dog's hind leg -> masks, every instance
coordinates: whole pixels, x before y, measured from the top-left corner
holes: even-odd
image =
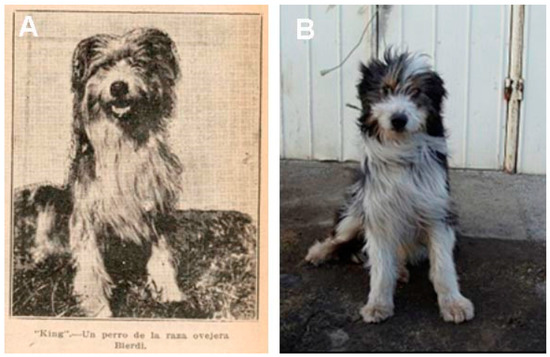
[[[402,283],[408,283],[409,281],[410,275],[406,265],[407,265],[407,248],[402,245],[401,244],[398,248],[397,252],[398,260],[398,281]]]
[[[316,265],[321,263],[331,258],[335,252],[339,247],[357,237],[358,233],[362,230],[363,218],[360,210],[354,205],[350,205],[343,210],[338,216],[337,222],[331,235],[322,242],[318,241],[311,246],[305,258],[306,261]]]
[[[455,233],[453,228],[442,222],[435,222],[429,230],[428,249],[430,264],[430,278],[434,285],[435,290],[438,296],[438,301],[442,317],[446,321],[458,323],[474,318],[474,307],[471,301],[464,297],[459,290],[458,280],[453,260],[453,249],[455,241]]]
[[[36,232],[34,246],[31,251],[34,263],[38,263],[44,260],[48,256],[54,253],[57,249],[55,244],[51,238],[51,234],[55,225],[56,215],[53,204],[47,204],[43,207],[37,207]]]
[[[110,277],[105,268],[102,256],[97,243],[97,238],[93,228],[92,224],[85,216],[78,212],[73,212],[70,224],[70,243],[76,271],[74,281],[74,292],[77,296],[82,310],[88,316],[102,318],[113,316],[110,309],[109,298],[111,294],[112,282]]]
[[[162,302],[181,301],[184,299],[184,295],[180,290],[177,283],[177,272],[174,259],[168,243],[163,235],[159,235],[157,242],[152,243],[151,255],[147,264],[147,271],[149,275],[149,283],[152,288],[152,293],[160,292],[160,299]]]
[[[35,263],[39,263],[50,255],[65,253],[67,249],[66,245],[61,242],[55,231],[56,227],[56,222],[60,220],[62,215],[69,214],[72,209],[70,191],[66,188],[49,185],[41,185],[32,193],[31,200],[31,204],[35,207],[37,215],[36,218],[36,231],[34,245],[31,249],[31,254]]]
[[[409,272],[407,266],[407,264],[415,265],[427,258],[428,255],[426,247],[417,241],[414,241],[409,243],[401,242],[397,248],[398,264],[398,281],[406,284],[409,280]]]

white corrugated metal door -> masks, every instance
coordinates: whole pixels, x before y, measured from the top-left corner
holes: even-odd
[[[354,160],[359,158],[359,140],[355,124],[358,112],[345,106],[349,103],[358,105],[355,88],[359,76],[358,63],[380,54],[390,45],[405,49],[424,52],[431,56],[436,70],[440,72],[450,94],[445,106],[446,125],[449,132],[450,162],[453,167],[483,169],[503,169],[507,103],[503,96],[505,80],[509,72],[511,6],[499,6],[282,6],[281,11],[281,100],[282,126],[281,157],[288,158],[332,160]],[[545,173],[545,7],[526,6],[524,61],[525,92],[520,121],[517,168],[519,172]],[[321,70],[332,67],[340,62],[353,47],[377,8],[378,16],[360,46],[340,69],[325,76],[320,75]],[[309,41],[296,39],[296,18],[311,18],[314,22],[315,37]]]

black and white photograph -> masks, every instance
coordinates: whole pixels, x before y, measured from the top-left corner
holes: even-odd
[[[13,40],[11,169],[10,306],[9,317],[88,320],[123,319],[130,321],[145,319],[225,322],[244,321],[258,323],[260,310],[260,274],[260,195],[262,148],[262,60],[265,11],[258,7],[228,10],[211,7],[150,8],[139,11],[122,8],[31,8],[13,10]]]

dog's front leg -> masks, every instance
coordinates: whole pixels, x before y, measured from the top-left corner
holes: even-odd
[[[397,276],[397,251],[391,239],[386,239],[378,235],[374,235],[370,232],[366,231],[367,243],[367,248],[369,256],[370,268],[370,290],[368,302],[360,311],[364,321],[368,323],[378,323],[392,316],[394,307],[393,297]]]
[[[457,276],[453,260],[453,251],[455,240],[455,232],[451,227],[444,223],[437,222],[433,224],[429,231],[429,238],[428,242],[430,263],[430,278],[432,281],[438,297],[438,301],[443,320],[458,323],[474,318],[474,307],[472,303],[460,293]]]
[[[184,300],[184,295],[180,290],[177,283],[177,272],[174,259],[168,243],[163,235],[159,235],[158,240],[152,244],[151,256],[147,264],[147,271],[149,275],[149,283],[153,289],[153,293],[160,292],[160,298],[162,302],[179,301]]]
[[[111,294],[112,282],[104,266],[103,258],[97,244],[97,238],[93,228],[92,222],[80,212],[76,211],[71,215],[70,230],[70,241],[73,258],[76,271],[74,281],[74,292],[78,297],[81,308],[87,316],[106,318],[112,316],[109,304],[109,298]]]

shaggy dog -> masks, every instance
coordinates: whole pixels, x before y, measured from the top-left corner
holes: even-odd
[[[446,94],[442,79],[432,70],[424,55],[406,53],[398,54],[390,49],[385,53],[383,61],[375,59],[366,66],[362,66],[362,79],[357,88],[362,105],[362,114],[358,120],[364,144],[360,178],[351,188],[350,198],[340,212],[332,235],[323,242],[318,242],[309,249],[306,260],[316,265],[332,256],[337,249],[360,234],[364,236],[370,264],[370,290],[368,302],[360,311],[364,321],[368,323],[377,323],[392,316],[394,308],[393,296],[397,279],[408,281],[407,262],[415,262],[427,255],[430,262],[430,277],[437,293],[440,310],[444,320],[458,323],[474,318],[474,306],[460,292],[453,260],[453,249],[455,242],[455,216],[452,211],[449,191],[446,141],[441,112],[442,102]]]
[[[85,39],[78,44],[73,56],[72,89],[74,97],[73,146],[68,184],[61,190],[49,186],[43,187],[34,194],[38,212],[36,246],[33,252],[34,260],[38,261],[60,248],[50,235],[58,213],[69,206],[72,213],[69,222],[71,252],[75,267],[74,292],[78,297],[82,309],[87,316],[111,317],[109,298],[114,284],[105,267],[104,256],[111,243],[137,245],[145,252],[148,259],[146,266],[151,292],[160,295],[161,301],[179,301],[184,298],[176,282],[176,270],[166,233],[178,197],[181,167],[178,159],[166,144],[166,125],[174,109],[176,81],[179,75],[179,67],[174,43],[167,34],[157,29],[139,28],[119,36],[102,34]]]

